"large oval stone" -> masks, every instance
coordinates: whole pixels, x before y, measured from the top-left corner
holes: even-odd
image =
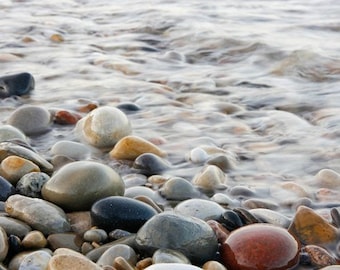
[[[137,245],[141,252],[149,256],[151,256],[157,249],[164,248],[176,250],[181,252],[192,262],[196,264],[201,264],[214,258],[217,251],[218,245],[216,235],[210,226],[205,222],[197,218],[178,215],[166,212],[155,216],[145,223],[141,229],[137,232],[136,241]]]
[[[104,198],[98,201],[92,206],[91,211],[91,215],[93,224],[109,232],[118,229],[122,229],[131,232],[137,232],[140,227],[148,220],[152,217],[157,214],[157,211],[147,204],[137,200],[125,197],[119,196],[112,196],[110,197]]]
[[[118,173],[108,166],[100,163],[89,161],[76,161],[68,164],[59,169],[45,184],[42,189],[42,195],[44,199],[52,202],[65,209],[72,211],[90,210],[91,207],[94,202],[105,197],[124,194],[125,189],[123,181]]]
[[[294,267],[298,262],[299,249],[298,244],[294,237],[285,229],[273,225],[265,224],[252,224],[240,228],[232,232],[221,247],[221,257],[223,262],[227,269],[240,270],[264,270],[285,270]]]

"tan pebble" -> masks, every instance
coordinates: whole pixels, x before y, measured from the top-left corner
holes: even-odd
[[[22,42],[27,43],[35,42],[36,40],[31,37],[27,36],[26,36],[22,38]]]
[[[153,264],[153,262],[151,257],[146,257],[148,258],[145,258],[137,262],[136,266],[136,270],[142,270]]]
[[[47,270],[63,270],[67,269],[96,270],[102,270],[102,268],[84,256],[79,256],[62,254],[60,255],[54,255],[49,261]]]
[[[305,188],[298,184],[294,182],[289,181],[280,184],[281,188],[285,189],[286,190],[290,191],[297,195],[299,197],[309,197],[309,195]]]
[[[80,252],[80,249],[83,242],[83,239],[79,236],[74,233],[56,233],[54,234],[50,234],[47,239],[48,243],[52,250],[55,250],[59,248],[68,248],[78,252]]]
[[[318,201],[323,202],[338,201],[338,200],[340,193],[339,191],[332,189],[325,188],[321,188],[317,190],[315,194],[315,197]]]
[[[205,270],[227,270],[222,264],[216,261],[209,261],[205,263],[202,268]]]
[[[35,230],[30,232],[23,238],[22,243],[23,247],[28,248],[41,248],[46,247],[47,243],[47,240],[43,234],[39,231]]]
[[[9,62],[16,61],[20,59],[20,57],[14,54],[6,53],[0,53],[0,62]]]
[[[116,258],[115,259],[113,265],[114,268],[118,270],[134,270],[134,269],[127,260],[122,257],[118,257]]]
[[[4,159],[1,163],[0,168],[0,175],[1,175],[5,178],[11,183],[15,185],[20,179],[22,177],[26,174],[32,172],[40,172],[40,168],[35,164],[31,161],[17,156],[8,156],[8,157]]]
[[[88,211],[77,211],[79,212],[74,212],[68,213],[66,214],[69,221],[71,225],[72,231],[79,235],[83,235],[87,230],[91,229],[92,225],[92,221],[91,219],[90,212]]]
[[[325,188],[330,188],[330,189],[339,187],[340,185],[340,174],[333,170],[329,169],[321,169],[315,176],[315,181],[317,182],[318,186]]]
[[[214,165],[209,165],[204,168],[197,174],[194,177],[192,183],[196,186],[203,189],[204,190],[211,191],[218,188],[221,188],[226,182],[227,177],[223,171],[218,167]]]
[[[304,247],[303,250],[309,254],[311,261],[312,265],[319,268],[332,265],[337,264],[337,262],[335,258],[325,249],[321,247],[314,245],[308,245]]]
[[[95,248],[91,243],[85,242],[84,242],[81,247],[81,253],[85,255],[89,252]]]
[[[147,196],[141,195],[134,197],[134,199],[141,201],[151,206],[152,207],[159,213],[163,212],[163,210],[153,201],[155,200],[153,200]]]
[[[68,248],[59,248],[55,250],[54,249],[53,255],[66,255],[77,256],[82,258],[86,258],[87,257],[82,254],[78,252]]]
[[[142,138],[135,136],[127,136],[119,140],[110,153],[110,157],[117,159],[134,160],[139,156],[144,153],[152,153],[161,157],[162,157],[166,156],[165,152],[164,152],[155,145],[152,143]]]
[[[148,183],[149,183],[153,185],[162,185],[169,180],[169,177],[168,177],[161,175],[153,175],[148,178]]]
[[[214,232],[217,238],[219,243],[224,243],[226,239],[227,239],[230,234],[230,232],[220,223],[214,220],[208,220],[207,223],[212,229]]]
[[[54,42],[59,43],[63,42],[64,40],[63,36],[59,34],[53,34],[50,36],[50,40]]]

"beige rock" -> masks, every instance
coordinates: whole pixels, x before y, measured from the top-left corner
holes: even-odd
[[[46,247],[47,243],[47,240],[43,234],[39,231],[35,230],[30,232],[24,237],[22,241],[22,245],[26,248],[41,248]]]
[[[60,254],[58,255],[54,255],[50,260],[48,264],[47,270],[63,270],[67,269],[88,270],[102,270],[102,268],[90,260],[80,254],[79,253],[80,256],[72,254]]]
[[[324,188],[330,188],[330,189],[334,188],[338,188],[340,185],[340,174],[333,170],[329,169],[321,169],[315,176],[316,184],[321,187]]]
[[[206,262],[203,266],[203,269],[206,270],[227,270],[222,264],[216,261],[210,261]]]
[[[196,186],[203,189],[203,190],[212,191],[216,189],[223,188],[226,182],[227,177],[222,170],[218,167],[214,165],[209,165],[204,168],[199,173],[195,175],[193,180],[192,183]]]

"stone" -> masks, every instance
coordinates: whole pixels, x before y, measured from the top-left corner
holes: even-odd
[[[221,246],[220,252],[221,254],[221,260],[227,269],[240,270],[256,269],[279,270],[284,270],[292,268],[297,265],[299,258],[299,247],[297,242],[291,234],[289,234],[287,230],[270,224],[252,224],[240,228],[232,232]]]
[[[209,261],[207,262],[202,266],[203,270],[227,270],[220,262],[216,261]]]
[[[201,195],[199,191],[193,186],[191,182],[183,178],[179,177],[171,177],[170,179],[165,182],[163,186],[159,189],[159,193],[164,197],[169,200],[175,200],[182,201],[184,200],[193,198],[198,197]]]
[[[83,139],[90,144],[96,147],[102,148],[114,146],[118,141],[124,137],[129,135],[132,131],[131,125],[129,120],[125,114],[120,110],[116,108],[108,106],[105,106],[94,109],[90,113],[83,118],[77,122],[76,129],[76,133],[80,139]]]
[[[288,229],[290,233],[294,236],[304,245],[318,245],[329,244],[334,242],[338,240],[338,230],[333,226],[325,219],[310,208],[305,206],[299,206],[291,223]]]
[[[93,224],[104,230],[108,232],[112,231],[116,229],[121,229],[126,230],[130,232],[137,232],[144,223],[152,217],[157,214],[156,210],[147,204],[137,200],[125,197],[119,196],[110,196],[97,201],[98,202],[94,203],[91,209],[91,215]]]
[[[25,105],[16,109],[9,117],[7,123],[19,129],[27,136],[35,135],[45,133],[50,130],[51,118],[49,111],[42,107],[38,106],[29,105]]]
[[[25,141],[27,140],[26,136],[22,131],[15,127],[10,125],[6,125],[6,124],[0,126],[0,142],[2,142],[12,140],[16,140]]]
[[[40,167],[35,164],[31,161],[18,156],[9,156],[2,161],[0,165],[0,174],[4,177],[11,183],[14,185],[26,174],[32,172],[40,172]]]
[[[196,266],[188,264],[178,263],[160,263],[158,264],[154,264],[144,269],[145,270],[167,270],[171,269],[176,270],[201,270],[203,269]]]
[[[39,231],[35,230],[36,231],[32,231],[28,232],[22,240],[21,242],[23,247],[24,247],[27,249],[36,249],[43,248],[47,246],[47,240],[43,234]]]
[[[92,270],[102,270],[102,268],[84,256],[80,256],[72,254],[57,254],[59,255],[54,255],[49,261],[47,270],[60,270],[71,269]]]
[[[31,74],[27,72],[22,72],[24,73],[20,73],[3,76],[0,77],[0,97],[2,98],[12,96],[20,96],[28,94],[32,90],[33,90],[35,86],[35,82],[34,78]]]
[[[106,231],[102,229],[92,229],[88,230],[84,233],[83,238],[85,241],[92,242],[100,243],[104,242],[108,239],[108,235]]]
[[[166,153],[157,146],[150,142],[140,137],[129,135],[131,136],[126,136],[119,140],[112,150],[111,150],[109,154],[111,158],[114,158],[120,160],[135,160],[139,155],[146,153],[151,153],[156,155],[160,157],[165,157]]]
[[[121,257],[125,259],[129,264],[133,266],[136,265],[137,261],[137,256],[134,250],[130,246],[123,244],[116,244],[118,245],[114,245],[106,250],[100,257],[97,262],[97,266],[98,265],[102,267],[108,265],[113,266],[113,263],[116,258]]]
[[[224,208],[215,202],[203,199],[199,199],[195,198],[197,199],[189,199],[179,203],[174,209],[174,213],[180,214],[186,216],[190,216],[198,218],[206,221],[212,219],[217,219],[225,212],[225,208]]]
[[[86,231],[91,229],[92,225],[91,214],[90,216],[90,211],[77,211],[75,212],[67,213],[67,218],[71,226],[72,231],[79,235],[83,235]]]
[[[224,185],[226,184],[227,177],[222,170],[218,167],[214,165],[207,165],[197,174],[194,177],[192,181],[193,185],[198,187],[205,191],[210,192],[223,187],[226,188]]]
[[[169,169],[170,169],[170,163],[166,160],[152,153],[145,153],[143,154],[142,154],[136,158],[133,164],[133,168],[137,169],[143,174],[149,176],[155,174],[159,174]]]
[[[41,191],[43,186],[50,178],[50,176],[45,173],[41,172],[30,172],[21,177],[19,181],[17,182],[16,187],[17,192],[22,195],[29,197],[36,198],[41,198]]]
[[[170,249],[163,248],[159,248],[161,249],[156,250],[152,257],[153,263],[153,264],[162,263],[174,263],[191,264],[190,261],[185,255],[178,251]]]
[[[339,188],[340,184],[340,174],[335,171],[331,169],[322,169],[316,174],[314,178],[316,182],[316,183],[319,187],[333,189]]]
[[[268,209],[260,208],[256,208],[258,209],[251,209],[248,211],[252,214],[262,222],[265,223],[269,223],[273,225],[279,226],[284,228],[288,228],[290,226],[291,222],[290,218],[276,211],[275,211]]]
[[[97,162],[89,161],[77,161],[65,165],[58,170],[42,188],[42,197],[47,200],[69,211],[85,211],[90,210],[92,204],[98,200],[109,196],[122,195],[124,194],[124,184],[119,174],[109,166]]]
[[[63,210],[57,206],[51,203],[41,199],[35,198],[31,198],[16,194],[9,197],[6,202],[5,207],[6,212],[8,213],[10,217],[16,218],[26,223],[34,229],[41,231],[44,235],[48,235],[52,233],[66,232],[71,230],[70,225]]]
[[[9,246],[7,238],[7,234],[5,230],[0,226],[0,262],[3,262],[7,256],[8,250],[9,250]]]
[[[275,202],[271,200],[267,199],[257,198],[251,198],[246,200],[245,199],[242,203],[242,206],[248,209],[255,209],[260,208],[273,210],[277,210],[279,207],[279,205]]]
[[[54,111],[53,118],[54,123],[62,125],[74,125],[81,119],[81,115],[80,115],[77,113],[71,111],[65,110],[59,110],[55,112]]]
[[[50,234],[47,239],[49,247],[54,251],[55,250],[59,248],[65,248],[80,252],[83,241],[82,237],[74,233],[68,232],[70,233],[58,233]]]
[[[16,190],[14,186],[8,181],[4,178],[5,177],[0,176],[0,201],[6,201],[8,197],[15,194],[16,192]]]
[[[30,270],[47,269],[47,267],[48,263],[52,256],[47,252],[43,250],[39,250],[32,252],[24,257],[19,266],[18,270]]]
[[[158,193],[152,189],[148,187],[144,186],[133,186],[135,187],[130,187],[125,189],[125,191],[124,196],[126,197],[133,198],[137,196],[144,196],[148,197],[153,200],[156,201],[160,199],[160,197]]]
[[[70,141],[62,140],[57,142],[52,146],[52,147],[50,151],[54,155],[66,156],[67,157],[74,160],[84,160],[90,157],[91,153],[91,149],[87,146],[81,143]]]
[[[314,268],[320,269],[320,268],[332,265],[338,264],[337,259],[332,255],[325,249],[321,247],[314,245],[307,245],[302,248],[302,252],[307,254],[309,255],[310,263],[313,267]]]
[[[17,219],[5,216],[0,216],[0,227],[1,227],[6,231],[7,235],[15,235],[21,238],[22,238],[29,233],[32,229],[28,224]]]
[[[216,235],[210,226],[205,222],[199,219],[192,217],[188,217],[168,212],[164,212],[154,216],[141,227],[137,233],[136,238],[137,247],[140,251],[148,256],[152,255],[158,248],[165,248],[179,251],[185,255],[192,263],[199,264],[203,263],[214,258],[216,254],[218,245]]]

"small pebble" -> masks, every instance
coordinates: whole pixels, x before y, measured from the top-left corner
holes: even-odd
[[[217,261],[209,261],[207,262],[201,267],[205,270],[227,270],[222,264]]]
[[[47,270],[60,270],[71,269],[92,270],[102,270],[102,268],[84,256],[80,256],[72,254],[61,254],[57,255],[54,255],[49,261]]]
[[[225,185],[227,181],[227,175],[225,175],[223,171],[218,167],[214,165],[209,165],[205,167],[199,172],[199,173],[195,175],[192,181],[193,185],[198,187],[206,191],[213,191],[216,189],[222,188],[226,188]]]
[[[34,198],[41,198],[41,190],[43,186],[50,178],[50,176],[45,173],[41,172],[30,172],[32,173],[28,173],[21,177],[19,181],[17,182],[16,187],[17,192],[22,195]]]
[[[8,197],[15,194],[16,193],[16,189],[15,188],[8,180],[1,176],[0,177],[0,201],[6,201]]]
[[[158,174],[162,173],[167,170],[170,169],[170,165],[168,161],[152,153],[144,153],[136,158],[133,164],[134,168],[139,170],[142,174],[149,176],[154,174]]]
[[[0,142],[2,142],[10,140],[16,140],[25,141],[27,140],[26,136],[22,131],[15,127],[11,125],[6,125],[6,124],[0,126]]]
[[[54,111],[53,119],[54,123],[62,125],[74,125],[81,119],[81,115],[77,114],[77,113],[65,110],[59,110],[55,112]]]
[[[48,244],[49,246],[53,251],[59,248],[65,248],[73,250],[77,252],[81,252],[81,247],[84,241],[83,240],[80,236],[72,232],[68,232],[70,233],[56,233],[50,234],[47,238]]]
[[[200,196],[200,192],[193,186],[191,182],[183,178],[179,177],[172,177],[164,183],[164,185],[159,189],[159,193],[164,197],[169,200],[176,200],[181,201],[192,198],[198,197]]]
[[[20,96],[28,94],[32,90],[33,90],[35,86],[35,82],[34,78],[31,74],[27,72],[22,72],[24,73],[20,73],[3,76],[0,77],[0,97],[2,98],[12,96]]]
[[[340,174],[335,171],[331,169],[322,169],[314,177],[316,182],[319,187],[326,188],[334,189],[339,188],[340,184]]]
[[[21,243],[22,243],[23,247],[28,248],[26,249],[42,248],[46,247],[47,243],[47,240],[43,234],[39,231],[35,231],[37,230],[33,231],[32,231],[26,234]]]
[[[103,266],[108,265],[113,267],[113,263],[116,258],[121,257],[125,259],[130,265],[136,265],[137,261],[137,256],[135,252],[132,248],[127,245],[121,244],[116,244],[118,245],[114,245],[106,250],[100,257],[97,262],[98,265]]]
[[[83,236],[83,238],[85,241],[92,242],[100,243],[104,242],[108,239],[108,235],[106,231],[101,229],[93,229],[86,231]]]
[[[145,270],[167,270],[171,269],[176,270],[201,270],[203,269],[196,266],[188,264],[178,263],[160,263],[158,264],[154,264],[144,269]]]
[[[7,255],[9,248],[9,246],[7,238],[7,234],[5,230],[0,226],[0,262],[3,262]]]
[[[1,226],[5,230],[8,235],[15,235],[21,238],[22,238],[29,233],[32,229],[28,224],[24,222],[17,219],[5,216],[0,216],[0,228]]]
[[[34,270],[47,269],[47,266],[52,256],[47,252],[43,250],[39,250],[29,254],[24,257],[19,266],[18,270]]]
[[[191,264],[188,258],[182,253],[176,250],[161,248],[157,250],[156,250],[152,257],[153,263],[153,264],[162,263],[174,263]]]
[[[67,157],[74,160],[84,160],[90,157],[91,151],[89,147],[83,144],[77,142],[62,140],[57,142],[52,146],[52,147],[50,151],[54,155],[66,156]]]

